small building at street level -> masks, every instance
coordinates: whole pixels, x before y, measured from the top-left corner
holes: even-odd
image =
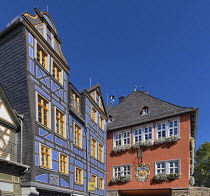
[[[158,195],[163,196],[176,195],[178,191],[187,191],[194,183],[193,173],[194,169],[194,154],[196,134],[198,114],[198,109],[190,107],[181,107],[156,98],[143,91],[135,90],[126,97],[121,97],[118,104],[114,107],[111,102],[108,108],[109,119],[107,135],[107,195],[112,196],[116,196],[120,195],[127,196],[150,196]]]

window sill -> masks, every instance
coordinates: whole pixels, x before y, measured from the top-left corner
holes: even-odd
[[[83,148],[76,145],[77,144],[72,144],[75,145],[73,146],[81,150],[83,150]]]
[[[66,173],[59,172],[59,174],[67,176],[70,176],[68,175],[70,174]]]
[[[51,128],[49,128],[45,126],[37,121],[36,120],[37,125],[41,126],[43,128],[48,129],[46,130],[51,131]]]
[[[67,138],[62,136],[59,134],[55,132],[55,135],[62,139],[67,141]]]
[[[58,84],[61,88],[63,88],[63,84],[58,81],[58,80],[54,78],[52,74],[50,74],[52,79],[53,79],[54,83],[55,81],[57,85]]]
[[[50,168],[48,168],[41,166],[39,166],[40,168],[45,170],[52,171],[54,171]]]
[[[38,62],[36,58],[34,58],[34,60],[43,70],[47,72],[47,74],[51,75],[49,71],[50,70],[45,69],[45,67]],[[48,66],[49,66],[49,65],[48,64]]]

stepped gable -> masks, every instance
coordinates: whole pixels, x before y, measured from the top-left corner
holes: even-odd
[[[110,130],[128,126],[153,120],[162,118],[176,115],[187,112],[195,111],[197,109],[195,108],[185,107],[181,107],[167,102],[154,97],[147,94],[147,93],[136,90],[137,91],[134,91],[109,112],[109,116],[112,116],[113,119],[111,123],[108,124],[108,129]],[[146,107],[147,109],[148,107],[148,113],[144,115],[141,114],[142,109]]]

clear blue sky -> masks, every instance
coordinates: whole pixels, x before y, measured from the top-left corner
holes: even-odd
[[[100,82],[105,100],[107,104],[107,96],[113,95],[116,97],[115,104],[118,103],[118,97],[129,95],[134,89],[135,84],[141,91],[143,86],[151,95],[177,105],[191,107],[196,107],[200,108],[197,140],[197,147],[206,141],[210,141],[210,129],[209,125],[210,111],[210,0],[204,0],[200,1],[194,0],[89,0],[17,0],[8,0],[6,1],[1,1],[0,22],[0,32],[16,16],[21,14],[25,11],[34,14],[33,8],[36,6],[40,11],[46,10],[48,4],[48,10],[56,25],[59,37],[63,41],[62,48],[65,56],[71,69],[70,80],[79,90],[90,88],[90,77],[92,80],[92,86]]]

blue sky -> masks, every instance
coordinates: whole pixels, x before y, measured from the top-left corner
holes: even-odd
[[[209,115],[210,105],[210,7],[210,1],[206,0],[201,1],[193,0],[100,0],[64,0],[60,1],[56,0],[17,0],[1,1],[0,22],[0,32],[14,18],[26,11],[30,13],[34,14],[33,8],[37,7],[40,11],[48,9],[49,13],[53,19],[57,28],[58,35],[63,42],[62,49],[70,67],[70,81],[80,90],[90,88],[90,77],[93,85],[100,83],[105,101],[107,104],[107,96],[114,95],[116,105],[118,102],[118,97],[130,95],[136,85],[139,91],[143,88],[153,96],[180,106],[193,107],[199,108],[199,117],[197,141],[197,147],[206,141],[210,141]]]

